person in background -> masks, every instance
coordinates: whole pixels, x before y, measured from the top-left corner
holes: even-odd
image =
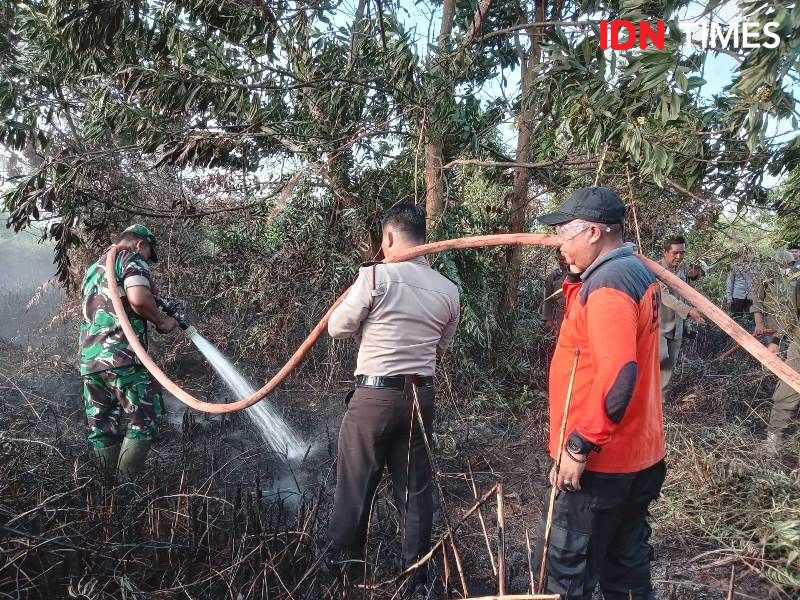
[[[800,244],[792,244],[788,246],[788,250],[792,255],[793,259],[792,272],[800,274]],[[797,278],[794,278],[794,281],[797,281]]]
[[[116,471],[125,479],[133,479],[144,465],[146,456],[157,431],[156,420],[163,410],[160,386],[138,359],[123,332],[109,295],[104,253],[87,271],[82,286],[82,306],[83,320],[80,327],[80,371],[83,381],[83,394],[87,423],[87,438],[94,452],[109,473]],[[129,227],[118,238],[115,271],[126,314],[142,345],[147,347],[147,322],[153,323],[160,334],[169,333],[178,327],[177,320],[159,311],[153,294],[149,262],[157,262],[156,238],[146,226],[137,224]],[[123,411],[130,421],[127,431],[122,438],[119,421]]]
[[[684,321],[689,318],[699,325],[705,324],[705,320],[697,309],[685,303],[679,295],[671,291],[663,282],[659,282],[661,289],[660,364],[662,398],[667,399],[667,389],[670,383],[681,347],[684,334]],[[684,281],[688,280],[686,271],[680,267],[686,252],[686,245],[685,238],[680,235],[666,239],[663,245],[663,256],[660,264]]]
[[[691,263],[687,271],[687,280],[692,282],[696,282],[705,277],[709,267],[707,263],[703,260],[698,260],[698,261]]]
[[[569,269],[562,254],[561,255],[560,249],[556,249],[556,258],[558,263],[558,267],[548,274],[544,281],[544,299],[541,309],[541,315],[544,320],[545,330],[550,334],[556,334],[563,318],[565,304],[562,291],[562,284]]]
[[[434,375],[438,356],[446,350],[456,330],[460,312],[459,292],[455,284],[430,267],[424,256],[400,262],[365,264],[343,302],[330,314],[328,333],[335,339],[358,337],[359,347],[356,368],[356,386],[342,419],[338,439],[336,485],[329,533],[332,543],[326,563],[329,570],[346,574],[352,581],[364,576],[364,549],[373,501],[384,467],[388,466],[397,508],[400,512],[403,566],[412,564],[429,550],[433,516],[432,471],[424,436],[431,438],[434,414]],[[405,203],[390,208],[382,218],[382,248],[385,259],[391,259],[412,248],[426,243],[426,224],[424,211],[418,206]],[[411,587],[426,583],[425,572],[421,570]]]
[[[726,285],[726,300],[731,313],[735,317],[741,317],[745,314],[749,313],[752,305],[754,289],[753,288],[753,281],[754,273],[752,261],[753,261],[753,253],[750,248],[744,247],[741,252],[739,260],[732,266],[727,278]]]
[[[775,354],[780,353],[782,346],[786,348],[785,362],[796,371],[800,371],[800,285],[793,285],[791,268],[793,257],[789,251],[779,250],[774,255],[774,264],[759,278],[755,296],[754,315],[756,326],[754,335],[758,336],[772,331],[768,349]],[[780,454],[785,444],[786,433],[795,422],[800,401],[800,394],[780,379],[773,393],[773,405],[767,428],[767,435],[763,448],[766,454],[776,456]]]
[[[796,244],[790,244],[787,249],[792,254],[793,260],[793,264],[796,265],[800,260],[800,244],[794,243]]]
[[[651,581],[648,508],[659,497],[665,474],[665,443],[659,372],[659,287],[654,276],[635,255],[633,245],[623,243],[624,203],[614,191],[600,187],[578,188],[556,212],[538,217],[542,223],[554,226],[562,241],[561,251],[571,270],[562,286],[567,308],[549,371],[549,450],[552,458],[562,457],[560,473],[551,468],[550,484],[557,487],[543,593],[560,594],[563,600],[590,600],[598,581],[605,600],[655,599]],[[576,350],[580,351],[566,427],[567,438],[563,447],[558,443]],[[539,526],[533,564],[542,563],[545,517]]]
[[[694,283],[704,278],[708,269],[708,264],[701,259],[690,264],[686,271],[687,281]],[[684,332],[683,337],[689,339],[695,339],[697,335],[697,329],[692,321],[688,320],[684,322]]]

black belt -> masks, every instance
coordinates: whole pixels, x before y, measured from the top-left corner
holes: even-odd
[[[356,387],[385,388],[400,390],[404,390],[407,377],[411,379],[413,384],[419,387],[433,387],[434,378],[432,376],[410,375],[384,376],[372,376],[356,375]]]

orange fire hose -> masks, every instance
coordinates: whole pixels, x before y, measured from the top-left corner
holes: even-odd
[[[729,357],[741,348],[738,344],[734,344],[733,346],[724,352],[719,356],[719,360],[725,359]],[[762,335],[768,335],[775,334],[777,330],[770,328],[765,328]]]
[[[231,403],[213,403],[199,400],[174,383],[158,366],[147,353],[133,330],[120,297],[114,268],[117,246],[112,246],[107,255],[105,264],[111,300],[123,331],[133,350],[142,363],[165,389],[187,405],[197,410],[210,413],[225,413],[237,411],[251,406],[273,392],[304,359],[307,353],[326,330],[329,317],[346,295],[347,289],[334,303],[282,368],[261,388],[250,396]],[[763,364],[794,389],[800,393],[800,375],[773,354],[715,305],[680,279],[657,263],[640,255],[639,257],[658,278],[689,301]],[[399,262],[420,256],[449,250],[507,245],[519,246],[532,245],[560,246],[560,239],[556,236],[541,234],[500,234],[494,235],[469,237],[435,242],[415,247],[385,262]]]

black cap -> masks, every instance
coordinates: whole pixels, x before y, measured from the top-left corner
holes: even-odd
[[[625,206],[618,194],[609,188],[601,187],[585,187],[574,191],[559,209],[554,212],[539,216],[537,220],[546,225],[559,225],[576,219],[580,219],[597,223],[610,224],[623,223],[625,214]]]

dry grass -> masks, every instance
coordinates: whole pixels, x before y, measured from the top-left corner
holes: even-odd
[[[697,557],[707,565],[740,564],[763,576],[788,595],[800,593],[800,471],[790,471],[774,459],[762,459],[757,452],[758,441],[741,424],[716,427],[676,425],[669,428],[670,476],[664,490],[658,521],[659,535],[679,538],[688,547],[701,544],[714,548]]]
[[[224,432],[186,418],[180,432],[168,428],[153,467],[136,486],[105,479],[87,453],[80,423],[80,406],[72,415],[63,415],[68,405],[38,397],[23,385],[18,387],[15,401],[0,403],[0,598],[48,598],[73,597],[90,599],[133,598],[339,598],[334,580],[321,581],[318,576],[321,536],[318,529],[323,522],[325,499],[312,491],[291,502],[268,497],[247,465],[269,465],[267,453],[259,445],[232,457],[224,444]]]
[[[138,488],[105,482],[86,453],[82,430],[83,419],[74,372],[62,365],[42,368],[42,356],[17,356],[12,348],[0,362],[2,398],[0,405],[0,509],[3,541],[0,545],[0,597],[41,598],[172,598],[339,598],[345,594],[337,582],[320,574],[317,561],[324,548],[330,503],[330,459],[316,466],[323,474],[294,505],[260,492],[271,469],[268,455],[257,445],[237,454],[227,443],[229,423],[185,421],[179,429],[167,428],[153,466]],[[740,581],[747,570],[763,575],[788,597],[797,589],[798,486],[796,478],[781,465],[757,459],[753,453],[755,438],[745,425],[681,423],[707,411],[702,405],[691,410],[685,403],[672,411],[669,441],[671,469],[663,500],[657,505],[657,540],[675,539],[704,571],[734,564]],[[529,578],[524,535],[534,528],[540,512],[543,475],[547,465],[537,450],[543,434],[540,416],[519,424],[523,431],[509,431],[505,412],[475,418],[449,410],[439,418],[439,431],[453,438],[453,447],[440,453],[441,479],[448,511],[454,524],[475,501],[467,475],[471,462],[480,494],[501,481],[506,490],[509,591],[524,592]],[[385,484],[377,499],[370,532],[370,577],[376,582],[391,582],[396,574],[397,519]],[[472,594],[496,589],[482,529],[475,515],[456,534]],[[671,598],[723,598],[724,592],[705,577],[703,596],[686,587],[685,572],[682,591]],[[389,583],[368,591],[373,598],[390,598],[397,587]],[[488,505],[484,513],[493,547],[495,536],[495,510]],[[449,583],[458,590],[460,583],[453,567]],[[544,408],[537,400],[537,416]]]
[[[800,450],[800,434],[792,437],[782,461],[764,456],[760,451],[770,410],[775,378],[742,349],[723,360],[719,356],[731,346],[731,341],[719,330],[705,328],[697,339],[685,342],[685,352],[672,400],[666,403],[669,472],[662,499],[664,510],[658,512],[658,536],[672,538],[685,548],[701,548],[694,562],[708,569],[732,565],[740,572],[747,570],[766,579],[777,597],[794,598],[800,594],[800,472],[797,461]]]

